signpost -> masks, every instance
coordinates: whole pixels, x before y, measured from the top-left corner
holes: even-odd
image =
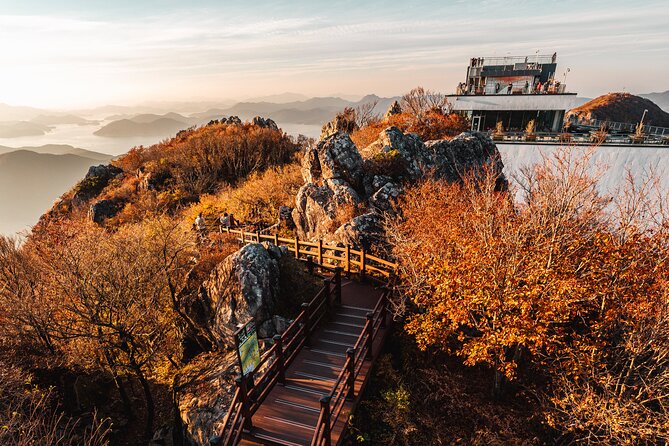
[[[246,376],[254,372],[260,362],[260,357],[258,341],[256,329],[254,321],[252,319],[235,333],[235,341],[237,353],[241,371],[243,376]]]

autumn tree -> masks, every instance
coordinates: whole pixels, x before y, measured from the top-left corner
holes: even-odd
[[[163,275],[172,273],[174,252],[166,252],[163,257],[156,255],[152,233],[143,226],[127,226],[114,233],[103,231],[91,224],[82,223],[73,226],[66,235],[66,242],[60,245],[45,247],[41,252],[55,291],[63,296],[59,330],[63,345],[62,349],[71,363],[90,368],[108,371],[114,376],[122,398],[129,405],[123,391],[122,379],[127,376],[137,379],[143,391],[146,409],[144,440],[151,438],[155,414],[154,401],[150,379],[168,378],[170,367],[175,366],[178,353],[177,317],[170,297],[169,282]]]
[[[610,201],[597,194],[597,178],[589,175],[587,156],[578,158],[565,149],[524,174],[523,201],[518,207],[510,195],[495,189],[496,178],[491,174],[468,179],[462,184],[447,185],[436,181],[427,181],[410,191],[401,203],[403,219],[389,225],[408,289],[407,294],[418,311],[410,314],[406,327],[422,348],[439,348],[461,356],[467,365],[486,364],[498,372],[495,388],[499,389],[502,377],[517,379],[523,366],[549,374],[581,369],[598,357],[592,353],[618,345],[621,334],[634,332],[641,320],[655,312],[665,293],[666,255],[666,238],[658,237],[659,232],[639,232],[623,241],[617,236],[604,211]]]

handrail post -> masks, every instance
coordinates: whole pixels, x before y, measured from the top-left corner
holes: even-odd
[[[380,324],[380,328],[386,328],[387,307],[388,305],[387,298],[388,300],[386,292],[382,296],[383,302],[380,309],[380,316],[381,320]]]
[[[297,235],[296,234],[294,242],[295,256],[296,259],[299,259],[299,239]]]
[[[258,229],[256,232],[257,243],[260,243],[261,241],[260,232]]]
[[[324,415],[323,420],[323,439],[325,442],[325,446],[331,446],[330,420],[331,419],[330,408],[330,402],[331,398],[328,394],[320,399],[321,411]]]
[[[366,270],[366,253],[364,247],[361,251],[360,258],[361,256],[360,265],[360,276],[364,278],[366,273],[365,268]]]
[[[322,266],[323,264],[323,244],[322,239],[319,239],[318,242],[318,264]]]
[[[336,267],[335,270],[334,283],[335,281],[335,301],[337,305],[341,305],[342,287],[342,268],[340,267]]]
[[[310,331],[311,318],[309,305],[310,304],[305,302],[301,305],[303,312],[304,310],[305,343],[308,347],[310,344]]]
[[[346,354],[348,361],[348,371],[347,384],[349,388],[347,395],[348,399],[355,399],[355,379],[356,381],[355,372],[355,351],[352,347],[346,350]]]
[[[325,278],[323,280],[323,285],[326,291],[325,296],[325,304],[326,302],[325,310],[328,314],[328,318],[330,316],[331,312],[330,310],[332,303],[331,297],[332,293],[331,286],[330,288],[331,283],[331,279]]]
[[[367,331],[367,358],[373,358],[372,349],[373,343],[374,323],[373,318],[375,313],[371,312],[366,313],[367,325],[366,323]]]
[[[243,227],[241,230],[241,241],[242,245],[245,244],[245,235]]]
[[[240,374],[235,381],[240,390],[241,406],[242,416],[244,417],[244,421],[243,428],[249,430],[253,427],[252,424],[251,414],[249,409],[248,400],[248,396],[247,377]]]
[[[278,380],[280,383],[285,385],[285,367],[283,350],[282,339],[281,335],[278,334],[273,337],[274,342],[276,346],[276,357],[278,372]]]
[[[349,244],[347,244],[346,247],[346,254],[345,252],[346,260],[346,268],[347,276],[349,276],[351,271],[350,256],[351,258],[351,248]]]
[[[278,238],[279,238],[278,234],[274,234],[274,243],[277,247],[279,246],[279,242]]]

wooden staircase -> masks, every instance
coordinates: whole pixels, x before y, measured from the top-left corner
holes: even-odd
[[[274,387],[253,417],[251,429],[243,434],[241,445],[311,445],[317,430],[322,405],[321,400],[324,396],[331,398],[332,391],[337,384],[347,361],[347,351],[353,352],[367,325],[367,315],[372,313],[383,295],[383,290],[347,280],[342,285],[342,302],[327,321],[313,335],[311,345],[302,350],[285,373],[285,382]],[[371,356],[363,360],[356,376],[352,393],[341,394],[336,413],[331,414],[330,444],[337,444],[342,436],[349,414],[353,411],[360,395],[369,377],[369,373],[387,330],[384,326],[377,334],[376,345],[372,345]]]
[[[226,229],[225,232],[237,234],[241,243],[267,242],[286,245],[297,259],[308,261],[310,266],[325,271],[324,286],[310,302],[303,304],[301,312],[281,336],[274,336],[274,343],[262,356],[259,365],[253,374],[237,378],[237,389],[227,414],[221,423],[223,428],[211,445],[220,446],[248,445],[323,446],[339,445],[344,437],[349,415],[353,412],[370,377],[370,373],[387,335],[388,303],[392,288],[387,282],[394,274],[397,264],[349,248],[325,245],[321,242],[305,242],[295,239],[286,239],[271,235]],[[343,279],[344,270],[348,275],[357,273],[362,280]]]

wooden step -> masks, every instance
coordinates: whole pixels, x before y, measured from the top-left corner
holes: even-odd
[[[311,437],[307,443],[303,436],[285,436],[280,433],[267,429],[259,427],[254,427],[250,433],[249,438],[243,440],[239,445],[248,446],[264,445],[279,446],[306,446],[310,445]]]

